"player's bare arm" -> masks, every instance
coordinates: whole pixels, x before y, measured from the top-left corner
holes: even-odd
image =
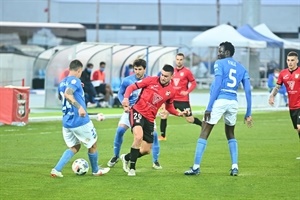
[[[65,92],[65,97],[70,104],[71,104],[78,109],[78,112],[80,116],[85,116],[86,114],[85,110],[83,108],[76,100],[73,95],[74,92],[73,89],[69,88],[67,88]]]
[[[281,86],[281,85],[276,84],[276,85],[273,89],[270,95],[269,100],[269,104],[273,106],[274,104],[274,98],[277,94]]]
[[[124,98],[122,102],[122,105],[125,112],[129,112],[130,107],[129,106],[129,102],[128,98]]]

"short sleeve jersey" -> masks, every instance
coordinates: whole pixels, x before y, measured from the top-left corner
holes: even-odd
[[[178,69],[175,66],[174,70],[174,74],[173,76],[172,83],[176,91],[175,100],[176,101],[189,101],[189,95],[185,96],[180,95],[180,92],[183,91],[187,91],[189,87],[189,83],[195,80],[195,79],[193,75],[190,70],[185,67]]]
[[[153,77],[149,77],[145,78],[142,80],[135,83],[137,87],[142,89],[140,93],[139,97],[133,107],[136,110],[141,114],[148,120],[151,122],[154,122],[156,116],[159,108],[160,108],[162,104],[166,102],[171,103],[173,103],[175,94],[176,92],[172,84],[169,84],[165,86],[161,85],[160,80],[159,82],[159,77],[155,76]]]
[[[297,68],[297,69],[291,72],[289,69],[285,69],[280,72],[277,82],[277,84],[282,85],[283,83],[286,87],[287,93],[288,93],[289,105],[289,109],[291,110],[300,109],[300,67]]]

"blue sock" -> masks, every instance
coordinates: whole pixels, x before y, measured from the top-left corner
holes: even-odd
[[[207,140],[200,138],[199,138],[197,142],[196,150],[194,160],[194,164],[199,165],[200,165],[200,163],[202,159],[203,154],[205,150],[207,144]]]
[[[97,173],[98,171],[98,151],[94,153],[88,153],[88,156],[91,164],[92,172],[93,173]]]
[[[116,131],[114,142],[114,155],[117,157],[119,157],[121,146],[123,142],[123,136],[127,129],[123,127],[118,127]]]
[[[158,161],[159,156],[160,152],[160,144],[158,140],[158,135],[156,131],[154,131],[153,145],[152,150],[153,162]]]
[[[58,162],[54,168],[58,171],[61,172],[66,163],[71,159],[74,155],[73,151],[69,149],[65,150],[65,151]]]
[[[230,153],[232,164],[237,164],[238,162],[238,147],[237,140],[235,139],[230,139],[229,141],[228,139],[228,144],[230,152]]]

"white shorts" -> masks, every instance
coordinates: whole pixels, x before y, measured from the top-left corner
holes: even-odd
[[[120,125],[121,124],[125,125],[130,128],[131,128],[131,126],[129,120],[129,113],[123,112],[123,113],[120,119],[118,124]],[[156,131],[156,123],[154,120],[154,128]]]
[[[81,143],[88,148],[91,148],[94,143],[96,143],[97,139],[97,135],[96,130],[92,122],[93,121],[91,121],[86,124],[82,126],[75,128],[67,128],[63,127],[63,137],[65,142],[68,147],[72,147],[76,145]]]
[[[214,102],[211,114],[211,119],[206,123],[213,124],[217,124],[217,123],[223,115],[225,124],[230,126],[234,126],[236,123],[238,108],[238,103],[236,100],[218,99]]]

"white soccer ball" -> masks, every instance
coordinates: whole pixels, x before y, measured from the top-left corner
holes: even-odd
[[[83,175],[87,173],[89,169],[89,165],[87,161],[85,159],[81,158],[80,158],[78,159],[77,159],[73,162],[72,167],[73,172],[78,175]]]
[[[96,117],[97,121],[103,121],[105,118],[103,114],[104,113],[98,113],[97,115],[97,119]]]

